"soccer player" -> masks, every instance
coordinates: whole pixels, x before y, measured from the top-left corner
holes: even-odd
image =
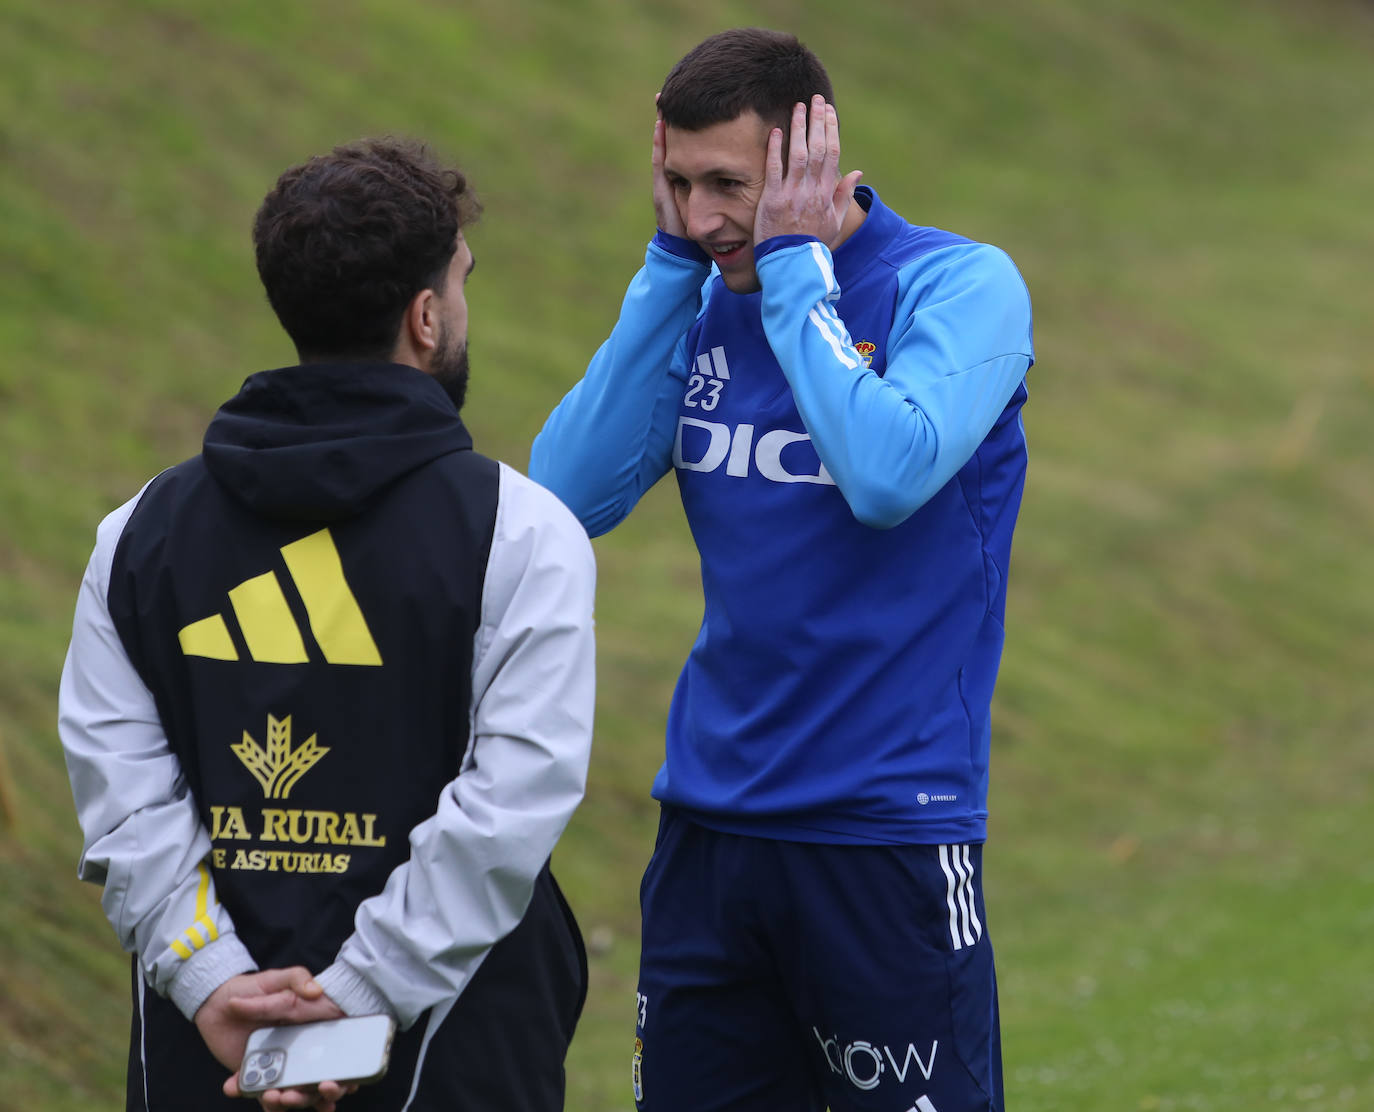
[[[746,28],[709,37],[672,68],[660,92],[652,146],[653,197],[658,226],[611,335],[535,439],[530,475],[559,494],[595,536],[614,527],[658,478],[672,470],[701,561],[705,615],[669,708],[665,761],[652,789],[662,806],[659,836],[642,884],[642,942],[633,1079],[637,1107],[655,1112],[850,1110],[969,1112],[1003,1107],[997,998],[982,884],[990,739],[989,708],[1000,657],[1009,557],[1027,462],[1021,414],[1032,351],[1029,293],[1011,260],[998,248],[906,221],[841,165],[836,100],[821,62],[791,35]]]
[[[474,257],[463,232],[480,210],[463,176],[416,144],[377,139],[342,147],[285,171],[262,204],[253,228],[260,277],[301,363],[252,375],[209,423],[201,454],[163,472],[102,523],[81,589],[60,694],[60,728],[84,841],[79,875],[103,886],[103,905],[123,946],[134,955],[128,1109],[241,1109],[234,1078],[249,1030],[265,1023],[385,1013],[400,1025],[386,1078],[351,1095],[332,1081],[314,1090],[268,1090],[263,1105],[367,1110],[557,1112],[564,1106],[564,1056],[587,991],[581,934],[548,869],[549,854],[583,794],[592,730],[594,564],[585,532],[556,498],[508,467],[478,454],[459,414],[468,377],[466,288]]]

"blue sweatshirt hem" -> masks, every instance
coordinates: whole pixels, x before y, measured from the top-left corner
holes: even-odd
[[[803,816],[725,814],[680,807],[660,801],[661,807],[703,827],[725,833],[787,841],[810,843],[869,845],[927,845],[984,843],[987,831],[986,813],[928,820],[897,821],[852,814],[838,815],[810,812]]]

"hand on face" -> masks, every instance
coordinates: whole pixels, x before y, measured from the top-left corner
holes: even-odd
[[[653,199],[657,226],[666,233],[682,238],[687,238],[685,225],[678,209],[673,190],[664,173],[664,163],[666,150],[665,125],[660,113],[654,127],[651,163],[652,169]],[[655,102],[659,99],[656,93]]]
[[[818,94],[812,98],[809,129],[805,104],[799,103],[794,107],[791,123],[787,175],[783,177],[782,130],[775,128],[769,134],[764,189],[755,214],[754,244],[776,235],[811,235],[830,245],[837,238],[863,171],[853,171],[841,179],[839,172],[840,143],[836,110]]]

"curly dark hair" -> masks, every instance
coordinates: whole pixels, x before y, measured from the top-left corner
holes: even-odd
[[[258,270],[269,301],[303,361],[389,359],[397,339],[404,310],[416,294],[427,288],[442,292],[460,231],[478,218],[482,207],[458,169],[444,167],[422,143],[385,137],[343,145],[284,172],[259,207],[252,229]]]
[[[831,82],[820,60],[792,34],[752,27],[732,29],[713,35],[696,46],[673,67],[663,84],[657,107],[667,125],[693,132],[736,119],[743,111],[754,110],[767,124],[783,128],[785,141],[794,104],[802,102],[809,105],[811,96],[820,92],[830,104],[835,104]]]

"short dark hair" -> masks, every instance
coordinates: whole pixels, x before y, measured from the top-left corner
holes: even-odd
[[[794,35],[758,28],[739,28],[718,33],[701,42],[676,64],[663,83],[657,107],[667,125],[693,132],[734,119],[752,109],[769,125],[783,128],[785,139],[793,107],[798,102],[809,104],[812,96],[820,92],[831,105],[834,101],[833,88],[822,63]]]
[[[416,294],[429,287],[442,292],[461,229],[476,220],[482,208],[459,170],[443,166],[423,143],[386,137],[338,146],[283,173],[258,209],[253,228],[257,267],[269,301],[304,362],[331,358],[388,360],[394,348],[404,310]]]

